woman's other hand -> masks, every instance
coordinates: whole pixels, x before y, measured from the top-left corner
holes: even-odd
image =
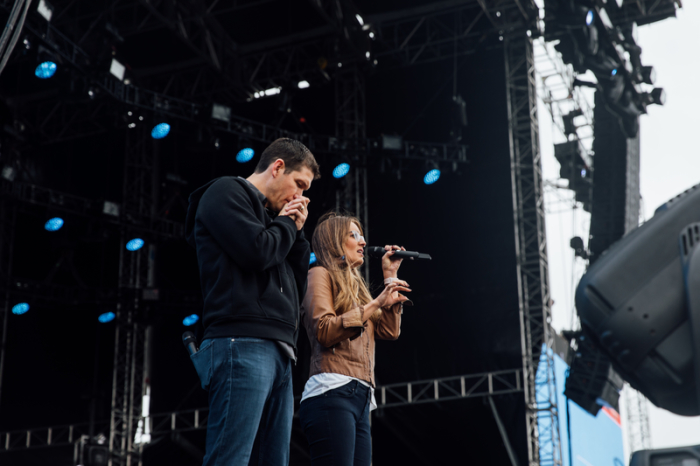
[[[400,294],[400,292],[411,292],[411,290],[408,283],[402,280],[395,280],[388,284],[380,295],[375,298],[380,308],[388,308],[397,303],[402,303],[408,300],[409,298]]]

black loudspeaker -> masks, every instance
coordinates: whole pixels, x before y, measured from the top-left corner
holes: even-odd
[[[700,445],[695,446],[681,447],[665,449],[651,450],[643,450],[634,452],[630,460],[629,466],[700,466]]]
[[[569,373],[565,383],[565,394],[569,399],[594,416],[598,413],[602,406],[609,406],[619,412],[619,393],[623,386],[623,379],[614,370],[608,357],[594,345],[592,340],[579,332],[575,337],[575,342],[576,349],[573,354]]]

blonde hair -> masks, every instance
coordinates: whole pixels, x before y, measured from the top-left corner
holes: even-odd
[[[334,310],[340,315],[359,305],[367,305],[372,299],[367,284],[357,268],[352,268],[347,260],[344,245],[351,230],[351,224],[355,222],[363,235],[361,222],[356,218],[346,215],[341,215],[335,212],[329,212],[320,218],[312,238],[312,245],[318,264],[326,269],[330,274],[334,299]],[[381,318],[381,310],[377,310],[370,318],[375,323]]]

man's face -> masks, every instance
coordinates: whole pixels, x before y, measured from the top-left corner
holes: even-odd
[[[314,178],[313,172],[305,166],[298,170],[287,173],[285,173],[284,163],[278,159],[273,166],[273,177],[268,185],[268,191],[266,195],[270,209],[276,212],[280,212],[285,204],[293,200],[296,196],[301,197],[304,191],[309,189]]]

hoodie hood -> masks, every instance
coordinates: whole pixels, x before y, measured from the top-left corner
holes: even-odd
[[[217,178],[210,181],[190,194],[189,199],[189,203],[185,223],[185,237],[189,245],[196,248],[194,231],[196,214],[201,198],[208,188],[221,178]]]

